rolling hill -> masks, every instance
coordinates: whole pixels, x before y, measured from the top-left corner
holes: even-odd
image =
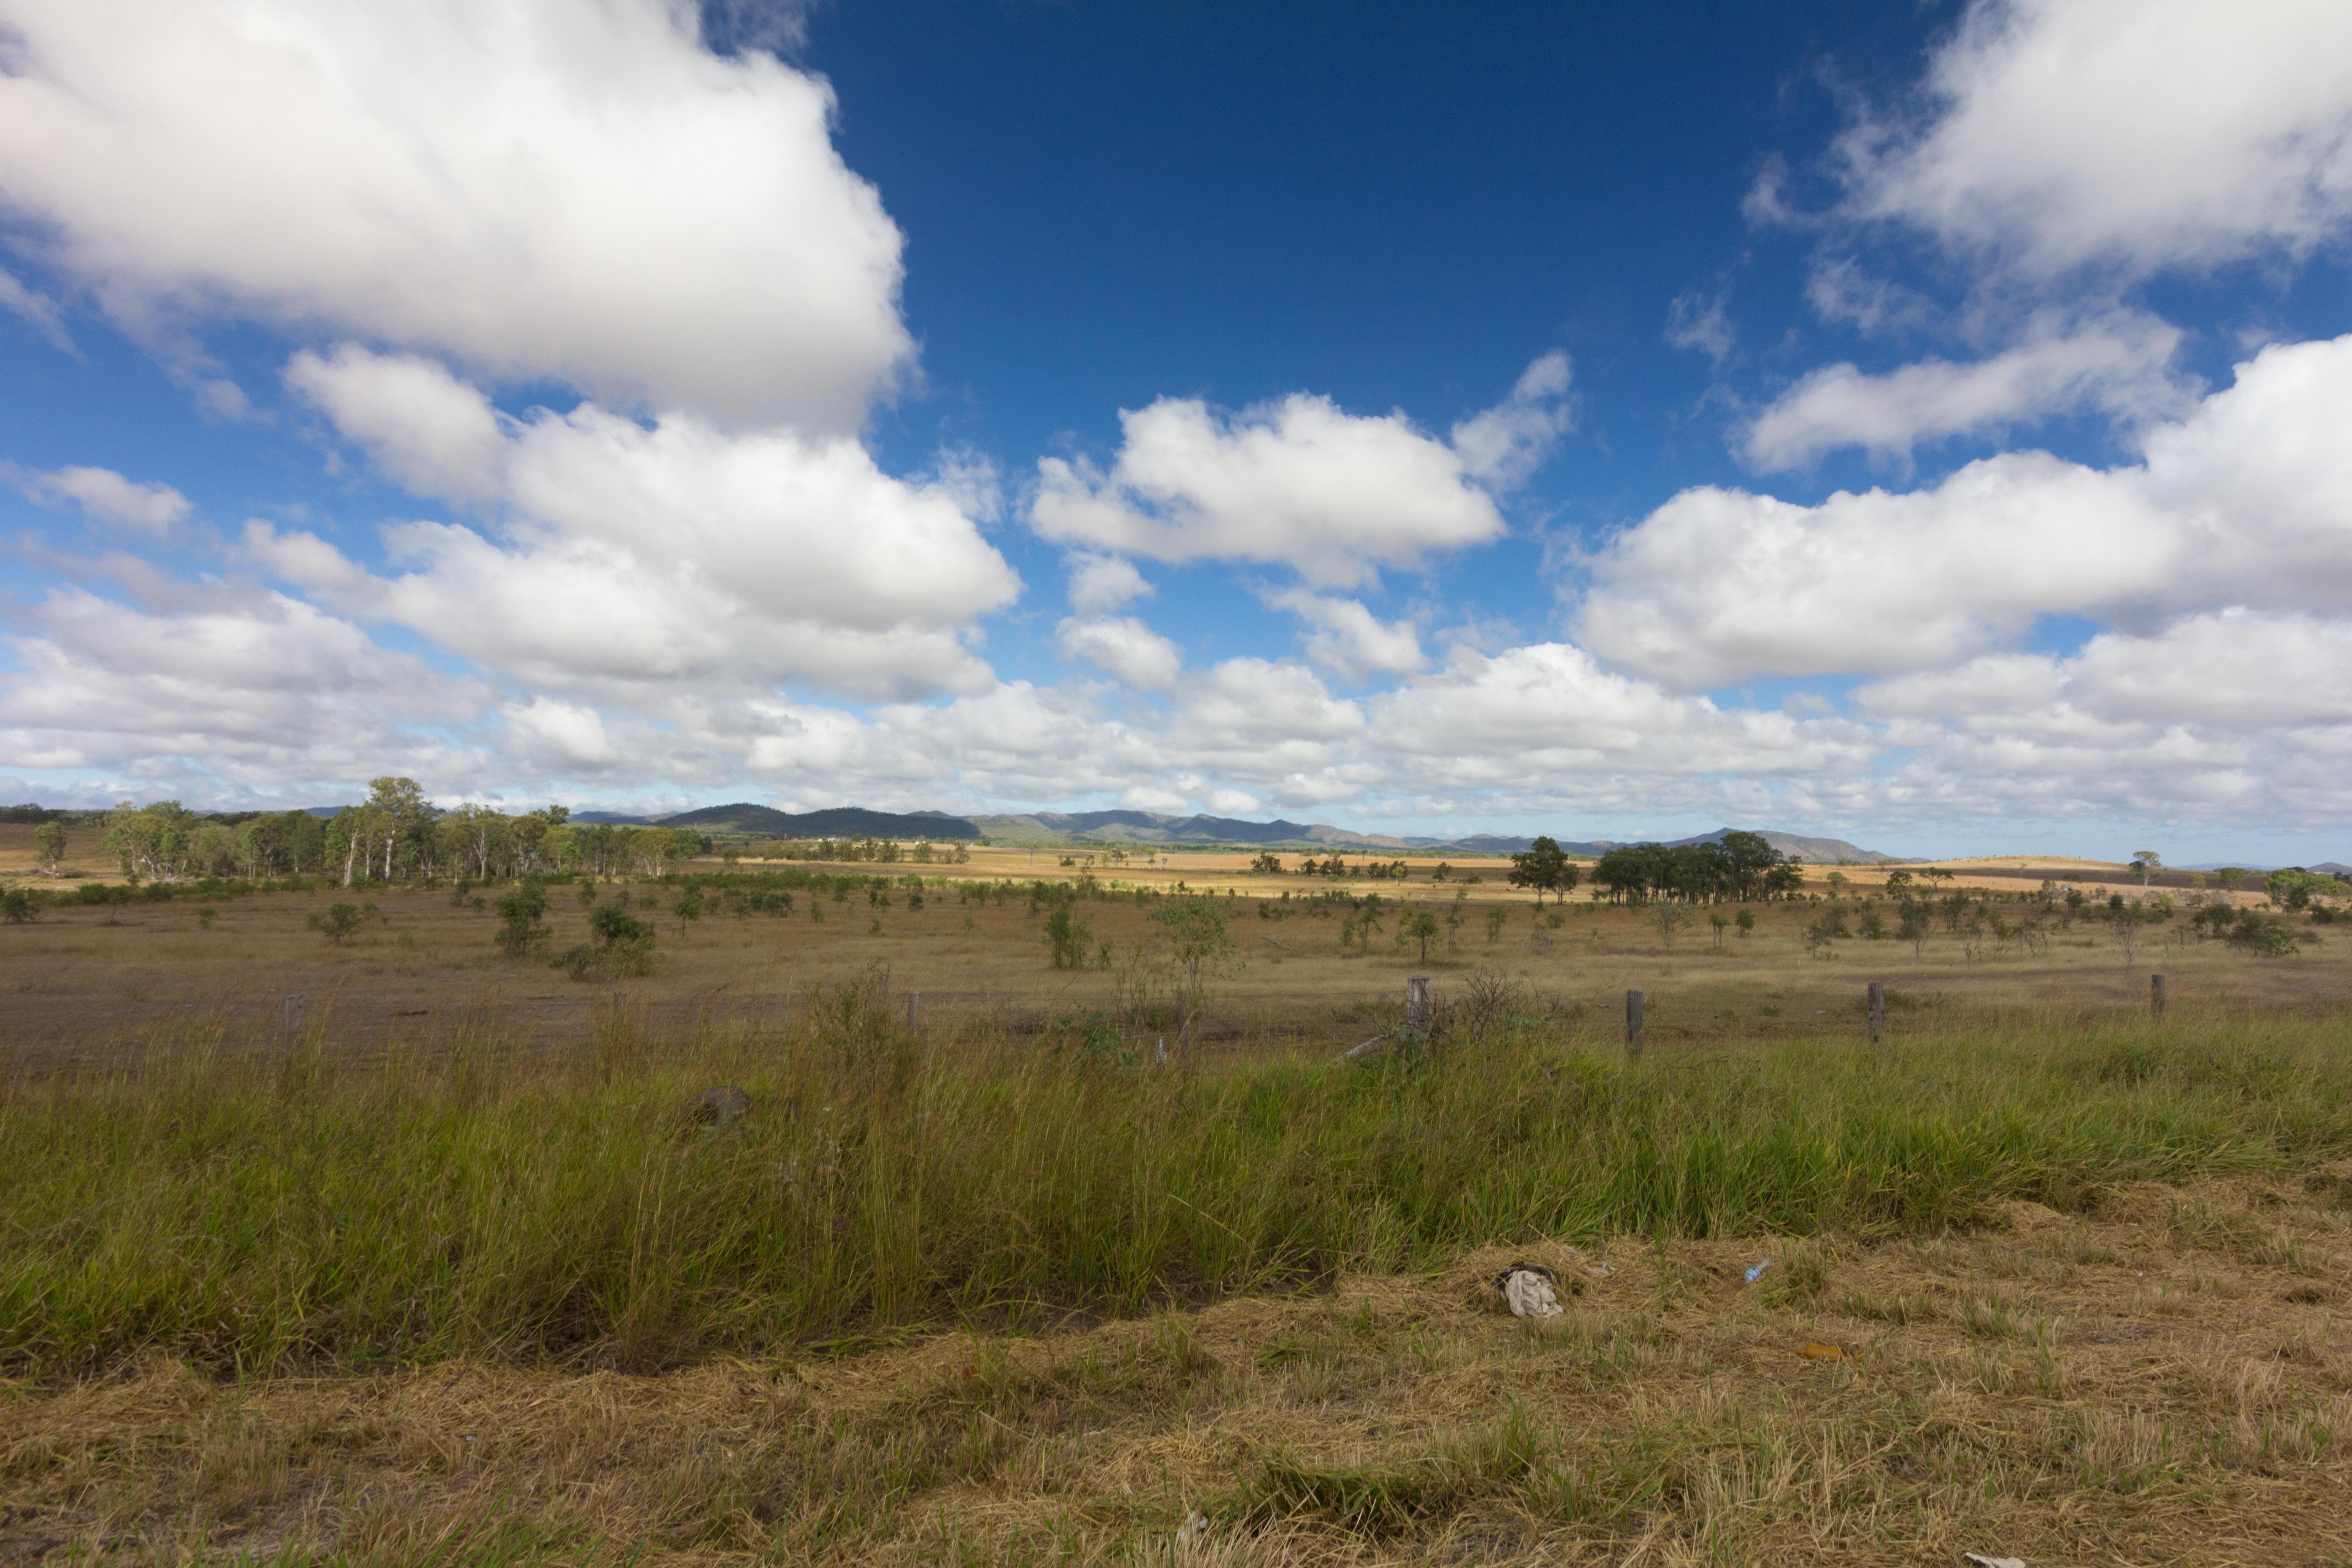
[[[892,813],[847,806],[797,814],[750,803],[738,803],[648,817],[598,812],[576,813],[572,820],[693,827],[708,833],[761,837],[928,837],[939,840],[986,839],[1007,845],[1090,844],[1144,847],[1247,847],[1315,852],[1511,854],[1528,849],[1531,837],[1479,834],[1457,839],[1380,835],[1285,819],[1254,821],[1205,815],[1181,816],[1124,809],[1074,813],[1043,812],[960,816],[935,811]],[[1759,829],[1772,847],[1811,863],[1888,863],[1900,858],[1837,839],[1807,837]],[[1562,848],[1573,856],[1597,857],[1621,841],[1559,839]],[[1716,841],[1733,828],[1672,841],[1675,845]]]
[[[777,838],[876,837],[969,840],[982,836],[970,819],[935,812],[891,813],[856,807],[840,807],[794,814],[751,803],[736,803],[646,817],[602,811],[573,813],[573,822],[697,828],[705,833]]]

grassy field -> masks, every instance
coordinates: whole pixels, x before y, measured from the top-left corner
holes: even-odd
[[[1539,1244],[1465,1253],[1433,1273],[1339,1273],[1318,1289],[1128,1318],[1060,1317],[1028,1334],[957,1327],[857,1351],[713,1358],[667,1373],[471,1357],[333,1377],[227,1380],[161,1354],[100,1381],[26,1383],[0,1400],[0,1559],[82,1561],[405,1563],[1127,1563],[1238,1568],[1389,1563],[1957,1564],[1968,1550],[2042,1564],[2331,1564],[2352,1552],[2344,1444],[2352,1437],[2352,1369],[2340,1280],[2352,1169],[2304,1180],[2104,1188],[2074,1215],[2013,1205],[1976,1228],[1877,1242],[1623,1238],[1570,1254]],[[1579,1288],[1563,1317],[1537,1325],[1490,1311],[1479,1281],[1521,1257],[1550,1259]],[[1768,1254],[1778,1265],[1752,1288],[1743,1272]]]
[[[2352,1351],[2341,1326],[2352,1148],[2343,925],[2277,960],[2152,927],[2129,955],[2088,919],[2027,940],[1804,941],[1826,904],[1759,906],[1755,931],[1662,929],[1628,909],[1535,910],[1485,868],[1449,947],[1340,949],[1345,912],[1256,915],[1327,885],[1185,856],[1118,879],[1219,892],[1245,961],[1221,978],[1193,1051],[1160,1061],[1168,997],[1135,995],[1155,902],[1120,895],[1075,904],[1112,965],[1055,971],[1014,876],[1026,852],[986,852],[926,886],[923,908],[803,895],[792,916],[669,913],[673,888],[633,888],[663,955],[649,977],[584,985],[492,948],[495,916],[439,890],[290,893],[68,909],[0,930],[8,990],[0,1114],[0,1561],[420,1562],[1916,1563],[1977,1550],[2043,1562],[2341,1563],[2351,1547]],[[1517,1257],[1552,1263],[1576,1295],[1547,1325],[1502,1317],[1478,1281]],[[1396,1025],[1407,973],[1436,978],[1436,1038],[1342,1066],[1333,1049]],[[373,900],[381,917],[339,948],[305,922],[334,900]],[[744,1089],[752,1109],[723,1130],[683,1115],[702,1089]],[[1620,1023],[1627,986],[1649,993],[1646,1049],[1629,1061]],[[1890,984],[1884,1048],[1864,1037],[1864,981]],[[552,947],[581,940],[585,910],[555,887]],[[1454,888],[1357,883],[1442,912]],[[2173,1005],[2151,1020],[2147,973],[2162,968]],[[285,993],[310,998],[300,1028],[282,1030]]]
[[[1188,854],[1092,867],[1100,879],[1151,892],[1226,890],[1237,954],[1203,1019],[1202,1044],[1219,1058],[1288,1051],[1318,1057],[1362,1039],[1399,1009],[1407,974],[1433,974],[1442,994],[1483,972],[1523,984],[1559,1026],[1600,1036],[1615,1026],[1626,989],[1643,989],[1652,1046],[1669,1050],[1810,1037],[1853,1021],[1867,981],[1887,983],[1898,1027],[1923,1017],[1995,1024],[2022,1010],[2119,1016],[2146,1007],[2149,972],[2163,971],[2172,996],[2219,1007],[2305,1009],[2352,1001],[2352,923],[2318,929],[2299,958],[2263,959],[2189,936],[2185,919],[2141,929],[2128,959],[2101,921],[2077,921],[2029,943],[1971,940],[1938,925],[1923,944],[1861,937],[1871,869],[1846,868],[1855,935],[1812,957],[1802,936],[1819,904],[1757,904],[1755,931],[1712,931],[1704,910],[1677,931],[1661,932],[1644,911],[1596,904],[1582,894],[1538,916],[1529,894],[1504,886],[1505,863],[1463,861],[1442,885],[1420,861],[1403,881],[1255,875],[1240,854]],[[604,991],[497,952],[493,888],[458,907],[447,890],[374,889],[134,903],[113,910],[54,905],[37,924],[0,928],[10,1070],[107,1063],[171,1018],[217,1018],[228,1044],[274,1047],[289,992],[313,1011],[332,1006],[335,1051],[377,1055],[467,1033],[557,1056],[585,1050]],[[898,887],[879,907],[863,891],[801,900],[790,918],[732,914],[717,899],[691,923],[669,914],[674,888],[628,887],[658,931],[660,966],[628,987],[631,1003],[674,1033],[712,1015],[782,1023],[812,985],[886,965],[897,990],[921,992],[923,1016],[940,1023],[1034,1028],[1052,1016],[1117,1010],[1122,963],[1154,939],[1149,907],[1123,895],[1079,904],[1096,957],[1109,944],[1109,967],[1051,968],[1037,914],[1014,887],[1082,874],[1054,851],[980,848],[967,866],[821,866],[814,870],[924,877],[929,889],[919,910]],[[1372,893],[1385,900],[1382,929],[1343,952],[1347,910],[1307,902],[1316,895]],[[329,945],[306,922],[339,901],[372,903],[377,914],[347,946]],[[585,940],[587,914],[573,888],[556,887],[549,919],[556,950]],[[98,878],[95,831],[80,831],[68,855],[81,879],[26,884],[69,889]],[[1396,940],[1407,907],[1441,918],[1429,955]],[[0,824],[0,868],[31,864],[31,827]],[[2019,883],[1987,879],[1988,889],[2015,895]]]

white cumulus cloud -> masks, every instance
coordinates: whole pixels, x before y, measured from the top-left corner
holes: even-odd
[[[283,595],[218,595],[207,607],[154,614],[72,588],[56,589],[24,619],[24,629],[7,638],[23,668],[0,692],[0,749],[20,767],[123,769],[142,773],[184,769],[210,778],[272,786],[294,780],[367,777],[396,759],[418,773],[452,752],[436,731],[478,715],[485,695],[477,683],[440,676],[420,658],[379,647],[359,627]]]
[[[1221,414],[1199,400],[1162,399],[1143,409],[1120,412],[1124,443],[1108,473],[1083,459],[1042,458],[1029,521],[1040,536],[1060,542],[1171,562],[1215,559],[1287,564],[1318,585],[1347,586],[1370,581],[1382,566],[1412,566],[1433,552],[1486,542],[1506,531],[1500,514],[1455,450],[1414,427],[1402,414],[1369,417],[1348,414],[1326,398],[1300,394],[1236,415]]]
[[[1068,597],[1072,607],[1082,615],[1099,615],[1117,609],[1137,598],[1150,596],[1154,590],[1130,562],[1121,557],[1082,552],[1073,555],[1068,562]]]
[[[1057,629],[1058,645],[1066,657],[1093,664],[1131,688],[1148,691],[1164,691],[1173,687],[1182,669],[1182,654],[1176,645],[1136,617],[1097,616],[1065,619]]]
[[[1613,661],[1685,687],[1717,686],[1769,676],[1891,673],[1958,663],[2021,635],[2044,615],[2111,616],[2134,609],[2328,608],[2352,597],[2352,454],[2339,435],[2352,418],[2352,337],[2269,348],[2239,368],[2235,385],[2207,397],[2187,418],[2148,431],[2145,463],[2100,470],[2029,451],[1973,462],[1927,489],[1839,493],[1815,507],[1713,486],[1685,491],[1600,550],[1576,621],[1582,641]]]
[[[560,379],[622,405],[688,408],[730,426],[788,419],[822,431],[850,432],[912,353],[898,308],[902,238],[871,186],[846,168],[831,143],[829,85],[756,50],[722,58],[703,47],[692,6],[671,0],[416,0],[392,7],[360,0],[0,1],[9,66],[0,76],[0,201],[29,231],[34,250],[133,330],[164,340],[229,316],[446,354],[491,378]]]
[[[2107,325],[2041,337],[1973,363],[1928,359],[1881,374],[1866,374],[1849,362],[1815,369],[1759,414],[1747,428],[1742,453],[1752,467],[1768,471],[1797,468],[1831,450],[1856,446],[1878,458],[1908,461],[1915,447],[1956,436],[1982,434],[2021,420],[2089,406],[2128,420],[2176,409],[2184,395],[2168,371],[2181,337],[2179,330],[2151,319],[2135,318]]]
[[[904,481],[884,474],[853,438],[805,437],[787,429],[730,434],[691,414],[666,414],[648,426],[590,404],[511,421],[496,416],[479,392],[428,362],[345,347],[330,357],[298,355],[288,379],[412,490],[494,510],[492,530],[420,521],[387,528],[387,543],[410,571],[355,584],[322,542],[298,534],[268,535],[266,554],[294,580],[339,590],[341,607],[402,622],[453,648],[544,684],[709,683],[743,687],[800,680],[851,695],[893,697],[984,688],[993,678],[961,640],[979,616],[1013,602],[1020,581],[965,513],[961,480]]]
[[[1299,589],[1267,595],[1268,606],[1291,611],[1309,626],[1303,647],[1310,661],[1342,679],[1358,681],[1373,673],[1407,674],[1422,668],[1424,660],[1417,629],[1410,621],[1381,622],[1361,601],[1318,595]]]
[[[1505,401],[1454,426],[1449,441],[1468,474],[1495,489],[1509,489],[1526,481],[1549,456],[1560,437],[1574,426],[1567,399],[1571,378],[1571,363],[1565,353],[1557,350],[1538,357],[1527,368]]]
[[[593,708],[540,696],[524,702],[509,704],[502,711],[509,736],[522,761],[548,775],[574,776],[604,773],[620,756],[601,713]]]
[[[2029,276],[2050,276],[2090,265],[2138,275],[2169,266],[2203,267],[2267,251],[2297,255],[2344,233],[2352,200],[2352,6],[2322,0],[1975,0],[1956,34],[1935,54],[1918,117],[1863,119],[1843,140],[1851,216],[1900,222]]]

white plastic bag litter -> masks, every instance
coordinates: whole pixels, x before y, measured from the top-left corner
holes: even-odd
[[[1551,1271],[1535,1265],[1517,1264],[1506,1270],[1496,1283],[1513,1315],[1521,1318],[1546,1318],[1560,1315],[1563,1310],[1555,1289]]]

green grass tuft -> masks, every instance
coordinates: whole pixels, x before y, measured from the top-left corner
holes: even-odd
[[[785,1030],[711,1025],[691,1038],[659,1043],[609,1024],[579,1071],[516,1067],[463,1037],[433,1058],[340,1067],[306,1049],[260,1068],[220,1064],[199,1035],[173,1036],[143,1068],[102,1081],[15,1083],[0,1101],[0,1364],[75,1370],[162,1349],[223,1370],[364,1365],[470,1353],[572,1356],[646,1368],[718,1352],[855,1339],[976,1314],[1143,1310],[1160,1301],[1312,1284],[1344,1268],[1425,1268],[1464,1247],[1549,1236],[1883,1233],[1964,1222],[2001,1198],[2068,1203],[2094,1184],[2284,1167],[2352,1149],[2352,1063],[2333,1019],[2235,1020],[2166,1029],[2053,1022],[1908,1041],[1892,1066],[1864,1046],[1761,1045],[1695,1069],[1521,1029],[1372,1070],[1276,1059],[1194,1073],[1118,1061],[1058,1037],[908,1037],[877,992],[829,990]],[[680,1136],[679,1108],[719,1081],[748,1088],[755,1109],[723,1137]]]

